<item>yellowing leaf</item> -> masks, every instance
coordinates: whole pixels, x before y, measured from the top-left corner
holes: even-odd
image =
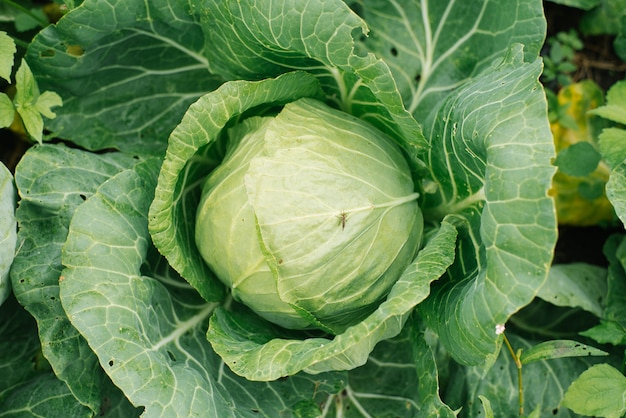
[[[614,213],[613,208],[606,196],[604,188],[609,176],[609,168],[604,161],[600,161],[594,170],[583,176],[567,175],[560,169],[555,175],[550,193],[555,199],[559,224],[577,225],[582,226],[593,225],[614,219]],[[597,150],[597,146],[592,117],[588,112],[603,104],[603,94],[600,88],[590,80],[579,82],[562,88],[557,95],[559,118],[551,126],[555,147],[560,158],[569,154],[572,158],[576,158],[577,153],[569,153],[569,147],[575,144],[588,143]],[[569,166],[576,166],[577,161],[570,161]]]

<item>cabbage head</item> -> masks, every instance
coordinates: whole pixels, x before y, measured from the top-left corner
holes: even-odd
[[[360,321],[376,309],[417,253],[423,230],[423,221],[409,167],[399,147],[379,131],[359,119],[312,99],[303,98],[287,104],[274,116],[257,116],[245,119],[229,130],[226,156],[221,164],[205,180],[196,219],[195,240],[202,257],[220,280],[230,288],[234,299],[243,303],[265,319],[286,328],[295,329],[317,328],[335,334]]]

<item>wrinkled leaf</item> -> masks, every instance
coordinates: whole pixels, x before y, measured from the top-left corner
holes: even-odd
[[[206,58],[202,56],[203,38],[200,26],[189,12],[186,2],[162,0],[148,2],[132,0],[111,4],[93,0],[87,0],[81,6],[71,10],[55,25],[48,26],[38,34],[28,48],[27,58],[43,90],[55,91],[63,98],[64,106],[49,126],[59,135],[91,150],[111,148],[150,155],[163,153],[168,135],[179,121],[188,106],[201,95],[216,88],[222,81],[209,73]]]
[[[106,179],[136,162],[133,158],[116,154],[96,155],[58,145],[45,145],[31,148],[21,160],[16,169],[15,180],[21,199],[16,215],[19,226],[18,243],[19,250],[14,261],[11,272],[11,281],[16,298],[37,320],[43,352],[59,379],[67,383],[75,397],[97,413],[101,405],[102,373],[90,348],[70,323],[59,299],[59,278],[62,270],[61,249],[66,240],[69,223],[75,211]]]
[[[554,170],[550,163],[553,153],[552,139],[547,126],[544,97],[537,80],[541,70],[540,61],[524,65],[520,47],[515,47],[506,59],[454,92],[440,110],[434,131],[441,132],[440,145],[433,146],[430,157],[432,177],[440,184],[436,194],[426,196],[425,218],[451,212],[461,231],[456,265],[450,270],[448,283],[436,283],[424,309],[427,322],[440,336],[443,343],[459,362],[471,364],[494,361],[498,351],[496,325],[506,323],[511,314],[530,302],[545,281],[556,237],[553,201],[545,195]],[[524,103],[525,112],[519,113],[520,103]],[[462,149],[456,153],[449,153],[447,149]],[[451,179],[447,173],[454,173]]]
[[[460,240],[456,262],[449,274],[449,284],[437,283],[424,308],[428,321],[457,360],[467,363],[493,361],[497,351],[495,325],[505,323],[509,316],[530,301],[545,279],[556,235],[552,201],[545,196],[554,169],[549,165],[554,151],[546,119],[544,95],[537,80],[541,72],[541,64],[536,58],[543,43],[546,24],[541,1],[536,1],[505,5],[500,1],[457,2],[440,3],[405,0],[392,2],[363,1],[362,14],[371,31],[363,46],[383,57],[393,72],[406,107],[422,125],[431,146],[425,158],[429,169],[430,193],[425,194],[425,219],[440,219],[447,214],[454,214]]]
[[[0,163],[0,305],[6,300],[11,291],[11,285],[9,279],[9,271],[14,258],[17,239],[17,224],[15,216],[16,200],[16,192],[12,175],[4,164]]]
[[[441,104],[451,92],[468,80],[473,79],[497,60],[506,55],[513,44],[524,44],[523,61],[530,62],[535,60],[543,43],[546,25],[541,1],[531,1],[508,3],[497,0],[484,0],[468,2],[450,2],[399,0],[391,2],[376,0],[365,0],[360,10],[371,31],[363,45],[384,59],[391,69],[406,107],[422,125],[427,138],[438,133],[432,126]]]
[[[580,375],[571,385],[567,390],[562,404],[578,414],[598,416],[613,418],[621,417],[626,411],[626,377],[616,369],[608,364],[599,364],[591,367]]]
[[[219,411],[227,408],[223,397],[210,395],[214,390],[196,369],[184,367],[189,362],[193,362],[193,355],[187,353],[185,348],[177,346],[180,337],[204,322],[214,306],[190,299],[188,309],[176,310],[168,301],[167,290],[156,280],[142,277],[140,269],[145,259],[149,244],[147,230],[146,213],[154,192],[158,162],[148,161],[137,166],[135,170],[123,171],[103,184],[88,201],[77,209],[70,225],[67,242],[63,249],[63,262],[66,267],[60,285],[61,301],[73,324],[96,350],[101,365],[117,386],[121,388],[134,405],[146,407],[146,415],[155,416],[175,415],[186,416],[200,415],[201,411],[212,416],[219,416]]]
[[[299,372],[316,373],[333,370],[349,370],[365,364],[368,355],[376,343],[399,334],[412,309],[428,295],[430,283],[440,277],[453,260],[456,229],[445,220],[437,232],[420,252],[393,287],[386,300],[367,318],[331,339],[323,337],[300,339],[299,334],[280,332],[273,326],[250,313],[243,312],[231,313],[220,307],[212,317],[207,335],[213,347],[234,372],[252,380],[273,380]]]
[[[394,138],[408,151],[411,158],[424,149],[426,144],[420,127],[404,108],[397,90],[396,84],[386,63],[371,54],[366,54],[356,50],[354,37],[367,33],[367,25],[341,0],[321,0],[303,3],[297,0],[264,1],[246,0],[234,3],[212,0],[203,0],[198,12],[205,20],[206,51],[211,69],[229,79],[258,79],[272,77],[293,69],[305,70],[318,78],[329,100],[336,103],[341,110],[366,120]]]
[[[281,416],[295,410],[306,410],[320,405],[334,390],[341,391],[345,381],[345,375],[296,376],[271,384],[250,382],[233,375],[213,352],[205,336],[208,318],[216,304],[207,302],[171,269],[150,243],[147,214],[157,180],[158,161],[148,160],[118,174],[103,184],[94,195],[76,210],[63,253],[63,261],[66,266],[60,286],[62,302],[72,321],[89,342],[104,369],[115,383],[135,405],[145,407],[145,416],[199,416],[226,417]]]

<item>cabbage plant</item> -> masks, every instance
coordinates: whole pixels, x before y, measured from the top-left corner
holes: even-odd
[[[277,116],[260,119],[246,119],[229,134],[229,149],[221,164],[205,180],[196,220],[195,238],[198,250],[216,276],[230,288],[232,297],[248,306],[265,319],[289,329],[304,329],[315,327],[337,334],[367,316],[384,298],[416,254],[423,228],[423,222],[409,168],[402,154],[392,141],[359,120],[336,111],[317,101],[302,99],[287,104]]]
[[[477,397],[489,398],[498,415],[510,416],[517,388],[507,383],[515,371],[501,355],[503,325],[533,299],[547,279],[556,237],[555,207],[549,194],[554,154],[543,90],[538,81],[542,68],[539,52],[546,32],[541,1],[482,0],[474,2],[290,0],[104,2],[85,0],[35,37],[25,57],[41,89],[58,93],[64,104],[45,125],[60,140],[31,148],[15,170],[15,181],[19,194],[17,252],[10,271],[13,296],[1,308],[12,307],[10,324],[31,331],[16,345],[29,348],[5,363],[13,371],[0,391],[3,409],[72,407],[73,416],[113,415],[126,416],[454,416],[461,406],[470,414],[483,413]],[[531,401],[550,411],[558,406],[570,374],[552,376],[547,389],[544,384],[548,366],[542,363],[525,377]],[[587,363],[562,361],[563,370],[581,371]],[[31,358],[40,359],[35,368],[24,369]],[[509,337],[526,348],[525,339]]]

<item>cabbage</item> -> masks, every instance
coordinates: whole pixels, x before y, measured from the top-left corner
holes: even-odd
[[[232,296],[269,321],[290,329],[318,328],[335,334],[360,321],[377,307],[415,256],[422,236],[423,221],[409,167],[400,149],[388,138],[365,122],[312,99],[304,98],[287,104],[276,117],[256,117],[245,120],[230,130],[228,152],[223,162],[205,181],[197,214],[195,237],[201,255],[219,279],[232,290]]]

